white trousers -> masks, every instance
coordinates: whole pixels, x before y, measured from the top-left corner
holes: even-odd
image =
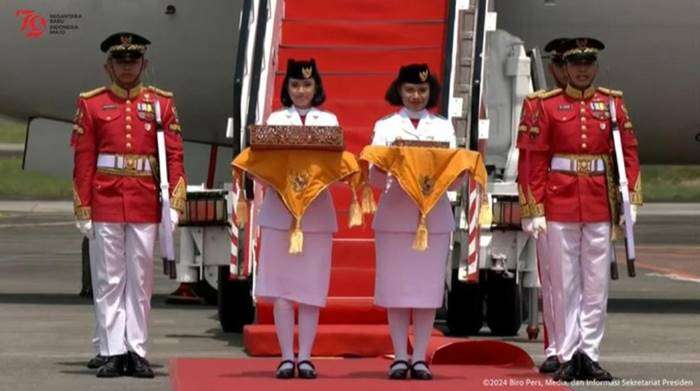
[[[119,355],[131,351],[145,358],[148,333],[148,321],[150,310],[150,301],[153,288],[153,267],[154,248],[158,225],[153,223],[138,224],[124,223],[108,223],[94,222],[95,238],[90,240],[90,256],[94,304],[96,316],[96,337],[99,341],[99,353],[104,356]]]
[[[599,361],[599,349],[604,333],[608,294],[608,282],[611,258],[611,223],[570,223],[548,222],[546,235],[547,244],[546,259],[550,260],[549,264],[552,302],[554,310],[554,331],[557,354],[562,362],[569,361],[576,351],[581,351],[595,361]]]
[[[556,340],[555,335],[554,310],[552,302],[551,283],[551,269],[549,265],[547,245],[547,235],[540,235],[537,241],[537,250],[538,264],[540,283],[540,290],[542,297],[542,314],[545,331],[544,348],[545,358],[553,356],[557,356]]]

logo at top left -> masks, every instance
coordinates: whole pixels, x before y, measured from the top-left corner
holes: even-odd
[[[24,33],[26,37],[32,39],[41,37],[45,32],[48,24],[46,18],[32,10],[26,9],[19,9],[15,14],[20,22],[20,31]]]

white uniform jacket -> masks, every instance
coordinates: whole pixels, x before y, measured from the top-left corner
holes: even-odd
[[[403,108],[398,112],[383,118],[375,123],[372,145],[384,145],[389,146],[395,139],[449,142],[451,148],[456,148],[456,140],[454,128],[449,120],[433,114],[426,110],[421,111],[418,127],[414,128],[406,108]],[[395,180],[391,176],[387,179],[385,174],[376,168],[372,168],[370,175],[370,181],[373,185],[384,189],[380,201],[373,223],[373,227],[375,231],[406,232],[414,233],[418,224],[419,212],[416,205]],[[438,202],[428,215],[427,224],[430,233],[450,233],[455,229],[454,217],[446,194]]]
[[[323,191],[309,206],[301,221],[303,232],[337,232],[336,214],[331,195],[329,191]],[[290,107],[271,113],[267,121],[267,125],[326,126],[338,126],[337,117],[332,113],[315,108],[311,108],[305,117],[305,124],[302,123],[301,117],[294,107]],[[267,188],[260,211],[259,223],[261,227],[272,228],[283,230],[288,230],[292,225],[292,216],[286,208],[277,193],[273,189]]]

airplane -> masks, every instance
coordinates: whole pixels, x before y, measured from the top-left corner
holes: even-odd
[[[98,0],[40,2],[8,0],[0,13],[0,39],[12,54],[0,62],[0,74],[9,75],[0,94],[0,113],[29,122],[25,168],[71,177],[72,162],[67,133],[59,128],[72,120],[77,92],[92,89],[107,81],[102,68],[105,56],[98,51],[99,42],[113,31],[135,31],[154,42],[147,55],[152,65],[146,74],[146,82],[173,91],[178,105],[186,143],[186,168],[191,183],[214,182],[218,184],[230,182],[228,164],[236,148],[226,135],[230,117],[240,116],[234,95],[237,70],[243,68],[250,74],[256,72],[249,63],[241,64],[250,54],[251,47],[240,53],[238,48],[242,41],[239,32],[246,19],[241,10],[250,8],[252,0],[232,1],[219,0],[202,3],[174,2],[168,5],[139,0],[127,3]],[[640,142],[640,160],[649,164],[699,164],[700,115],[697,111],[699,97],[693,87],[700,83],[693,61],[687,61],[700,27],[690,16],[699,14],[700,6],[694,0],[678,0],[662,7],[650,0],[644,0],[645,8],[639,9],[640,0],[581,2],[559,0],[493,0],[488,8],[500,29],[513,35],[507,42],[527,48],[542,48],[550,38],[565,36],[591,36],[601,39],[608,47],[600,57],[601,70],[598,85],[623,90]],[[216,155],[216,179],[211,180],[208,168],[212,155]],[[267,107],[252,117],[259,121],[270,108],[269,101]],[[504,71],[495,67],[486,71],[486,78]],[[651,12],[656,18],[652,23],[648,17]],[[451,7],[461,2],[449,0]]]

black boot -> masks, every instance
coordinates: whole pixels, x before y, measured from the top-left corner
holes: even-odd
[[[579,374],[580,358],[578,353],[575,353],[570,360],[562,364],[558,370],[554,373],[553,378],[554,380],[561,381],[569,382],[577,379]]]
[[[133,352],[129,352],[128,355],[129,357],[126,369],[126,374],[138,378],[154,378],[154,373],[150,366],[149,362],[144,358]]]
[[[600,366],[598,362],[594,361],[584,353],[582,353],[581,358],[580,371],[578,379],[583,380],[609,381],[613,380],[613,376],[607,371]]]
[[[108,357],[97,354],[97,355],[90,359],[87,364],[87,368],[92,369],[97,369],[99,368],[106,363]]]
[[[557,356],[548,356],[545,361],[540,365],[539,370],[540,373],[553,373],[557,371],[560,367],[561,365],[558,360]]]
[[[96,376],[102,378],[110,378],[123,376],[125,369],[126,355],[110,356],[106,357],[106,362],[97,370]]]

